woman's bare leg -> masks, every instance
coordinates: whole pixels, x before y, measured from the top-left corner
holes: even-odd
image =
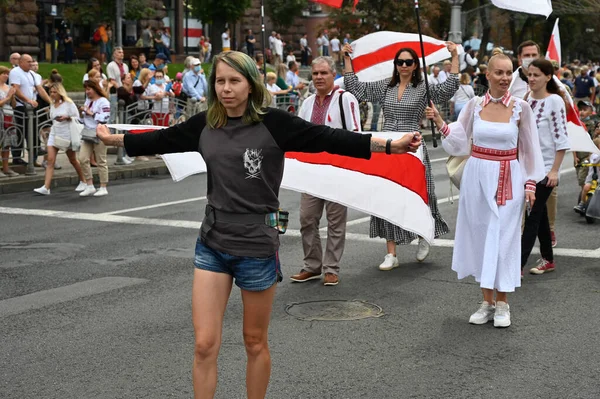
[[[44,185],[48,190],[50,189],[53,176],[56,157],[58,150],[55,146],[47,146],[47,164],[45,172],[45,180]]]

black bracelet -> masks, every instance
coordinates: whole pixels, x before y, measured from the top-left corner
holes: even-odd
[[[391,146],[392,140],[390,137],[386,142],[386,146],[385,153],[389,155],[391,154]]]

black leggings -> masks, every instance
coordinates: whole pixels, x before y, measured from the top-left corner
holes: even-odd
[[[553,187],[547,187],[546,184],[547,179],[545,179],[536,185],[536,199],[530,213],[526,218],[521,243],[521,261],[522,269],[526,264],[531,253],[537,237],[540,243],[540,250],[542,258],[553,263],[553,255],[551,233],[546,203],[553,190]]]

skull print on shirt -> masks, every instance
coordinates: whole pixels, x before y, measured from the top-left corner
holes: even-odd
[[[251,149],[247,148],[243,156],[244,167],[246,170],[246,179],[259,179],[261,170],[262,162],[263,158],[261,149]]]

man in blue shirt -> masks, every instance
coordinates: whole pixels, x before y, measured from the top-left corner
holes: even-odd
[[[185,93],[184,97],[193,98],[200,102],[206,102],[206,94],[208,94],[208,85],[199,59],[195,58],[192,63],[192,70],[184,75],[182,93]]]
[[[304,83],[301,83],[297,74],[296,73],[298,70],[298,66],[296,62],[294,61],[290,61],[288,65],[289,71],[287,72],[286,79],[286,85],[291,86],[293,90],[300,90],[304,88],[305,87]]]
[[[587,68],[582,68],[580,75],[576,78],[574,84],[575,88],[574,93],[574,102],[577,103],[581,101],[590,101],[590,97],[595,89],[594,79],[589,76]]]

